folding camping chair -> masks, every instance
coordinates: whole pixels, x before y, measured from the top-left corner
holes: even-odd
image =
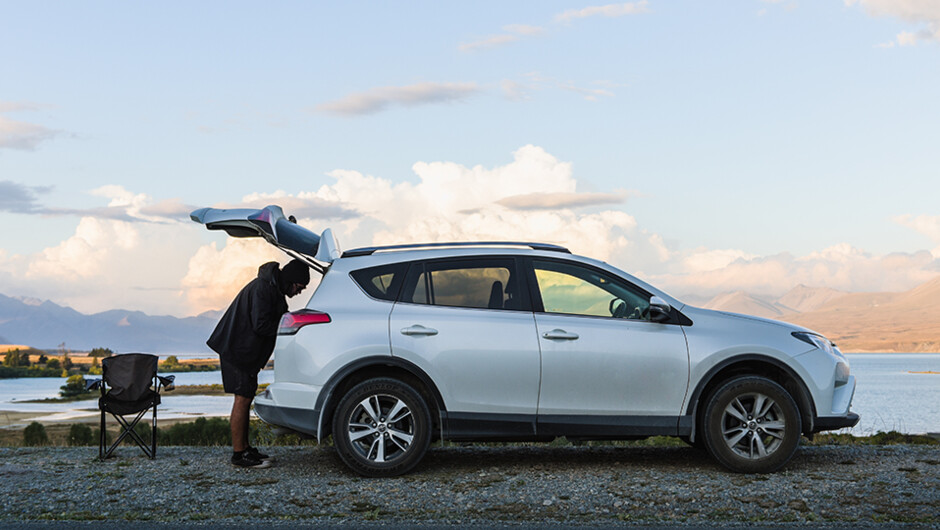
[[[155,458],[156,443],[157,406],[160,402],[160,389],[173,390],[175,375],[165,377],[157,375],[158,356],[148,354],[133,353],[118,355],[101,359],[102,378],[86,381],[86,389],[100,389],[99,407],[101,411],[99,449],[99,458],[103,460],[109,457],[116,447],[127,437],[133,440],[151,460]],[[106,413],[110,413],[122,426],[122,431],[116,441],[107,448],[105,423]],[[134,429],[137,424],[149,409],[152,409],[151,439],[149,446]],[[125,419],[126,415],[137,415],[130,422]]]

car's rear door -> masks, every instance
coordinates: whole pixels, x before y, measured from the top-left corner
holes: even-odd
[[[590,266],[568,260],[532,259],[527,261],[542,359],[541,384],[538,412],[539,434],[584,435],[675,434],[681,407],[688,386],[689,368],[688,352],[684,334],[678,325],[651,322],[646,315],[649,305],[649,295],[625,280]]]
[[[519,267],[514,257],[495,256],[420,262],[412,264],[390,318],[390,337],[392,354],[410,360],[427,372],[439,389],[447,409],[444,436],[449,439],[524,436],[534,435],[539,383],[539,347],[529,300],[521,288]]]
[[[329,264],[341,254],[330,229],[326,229],[320,236],[300,225],[291,217],[287,217],[279,206],[270,205],[261,209],[234,209],[202,208],[194,211],[189,215],[193,221],[205,225],[208,230],[222,230],[233,237],[258,237],[294,256],[303,260],[322,273],[326,269],[310,259]]]

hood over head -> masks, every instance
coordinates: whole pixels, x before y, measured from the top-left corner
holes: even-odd
[[[268,262],[261,265],[258,270],[258,278],[277,284],[279,279],[279,275],[280,271],[278,262],[272,261],[273,262]]]

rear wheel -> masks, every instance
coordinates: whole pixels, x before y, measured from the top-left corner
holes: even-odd
[[[334,444],[341,459],[354,471],[365,476],[373,477],[396,476],[410,471],[423,457],[430,443],[430,416],[428,408],[421,395],[410,386],[398,380],[387,378],[378,378],[365,381],[352,388],[341,400],[334,416],[333,429]]]
[[[708,397],[703,422],[703,439],[711,455],[720,463],[733,471],[747,473],[766,473],[776,471],[788,462],[798,446],[801,432],[800,413],[794,400],[784,388],[772,380],[757,376],[745,376],[729,380]]]

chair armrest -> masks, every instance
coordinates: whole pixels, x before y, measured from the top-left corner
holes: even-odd
[[[85,387],[86,391],[89,391],[101,388],[103,383],[101,377],[96,379],[84,379],[85,383]]]
[[[157,375],[158,379],[164,389],[168,391],[172,391],[175,387],[174,380],[175,382],[175,375],[163,376]]]

